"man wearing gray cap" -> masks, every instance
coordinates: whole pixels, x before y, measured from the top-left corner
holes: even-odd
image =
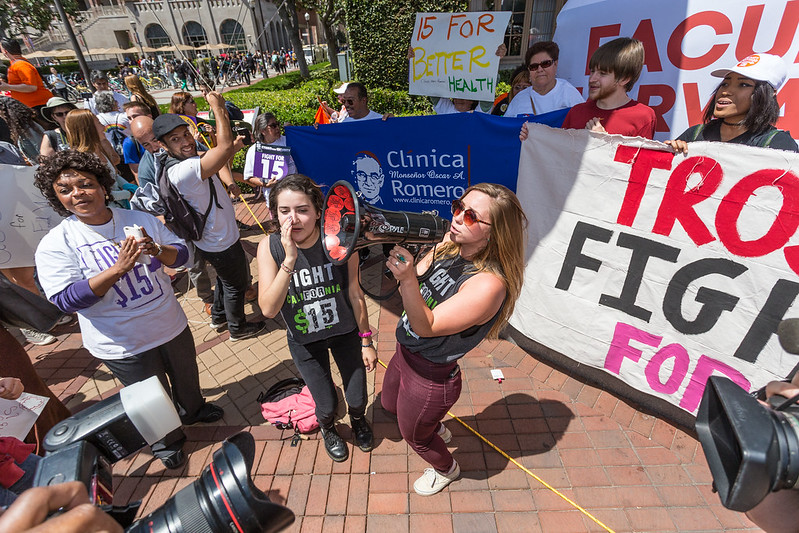
[[[236,224],[235,211],[227,192],[237,197],[240,192],[236,183],[229,183],[226,192],[217,174],[234,154],[233,135],[222,95],[215,91],[207,94],[206,98],[217,121],[217,145],[199,157],[195,140],[183,118],[174,114],[164,114],[155,119],[152,132],[169,153],[164,163],[168,179],[196,212],[202,214],[208,212],[204,229],[200,239],[193,241],[199,252],[217,271],[217,283],[212,310],[212,328],[219,330],[227,324],[230,334],[230,340],[234,342],[257,336],[267,326],[264,321],[246,323],[244,310],[245,296],[249,281],[246,256],[239,240],[239,230]]]

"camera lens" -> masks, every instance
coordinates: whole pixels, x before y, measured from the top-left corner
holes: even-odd
[[[211,463],[205,467],[199,479],[176,494],[159,509],[134,523],[125,531],[140,533],[213,533],[235,531],[243,533],[256,532],[277,532],[294,522],[294,515],[288,508],[270,501],[267,496],[253,484],[250,476],[255,450],[254,438],[248,433],[242,432],[226,440],[221,449],[214,452]]]

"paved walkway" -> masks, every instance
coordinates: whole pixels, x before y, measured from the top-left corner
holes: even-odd
[[[317,432],[293,447],[287,434],[264,423],[255,397],[278,380],[296,374],[288,351],[282,321],[270,320],[268,332],[255,339],[230,345],[227,333],[213,332],[193,289],[185,292],[185,276],[176,283],[180,301],[189,319],[197,347],[201,383],[207,397],[225,407],[225,417],[217,424],[187,428],[189,461],[180,472],[167,471],[144,450],[114,466],[117,504],[141,498],[145,514],[157,508],[178,490],[195,480],[223,439],[241,430],[251,431],[257,443],[253,482],[275,501],[288,506],[297,516],[291,532],[547,532],[604,531],[600,525],[577,509],[577,504],[612,531],[757,531],[743,515],[724,509],[710,489],[711,478],[699,445],[693,437],[594,386],[551,367],[506,341],[484,341],[462,360],[463,392],[452,412],[536,476],[529,475],[450,417],[444,422],[454,435],[450,446],[462,469],[462,477],[438,495],[420,498],[411,487],[426,466],[401,439],[396,425],[378,405],[384,368],[369,374],[370,407],[366,416],[374,423],[376,449],[366,454],[350,445],[350,460],[334,464],[327,455]],[[77,324],[56,329],[59,343],[43,347],[26,346],[39,374],[74,412],[116,392],[120,385],[82,346]],[[370,301],[371,322],[378,327],[377,345],[380,359],[388,364],[394,352],[394,330],[401,308],[396,298],[380,305]],[[381,278],[382,264],[373,263],[365,272],[365,282],[375,288]],[[245,249],[252,256],[261,237],[260,231],[245,232]],[[500,383],[490,378],[490,369],[501,368],[506,379]],[[239,204],[239,218],[248,224],[254,221]],[[258,218],[264,218],[264,203],[253,203]],[[343,437],[350,438],[345,416],[340,427]],[[247,311],[253,317],[260,313],[248,303]]]

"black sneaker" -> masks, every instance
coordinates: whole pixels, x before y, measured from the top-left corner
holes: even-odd
[[[187,426],[199,423],[212,423],[222,419],[224,412],[222,408],[210,402],[205,402],[195,415],[181,420],[183,425]]]
[[[173,470],[181,468],[186,464],[187,458],[185,454],[182,450],[178,450],[178,451],[168,456],[160,458],[163,464],[167,469]]]
[[[346,443],[340,436],[334,427],[329,428],[331,429],[320,428],[324,439],[325,449],[327,453],[334,462],[342,462],[347,460],[349,455],[348,449]]]
[[[258,322],[248,323],[243,329],[235,334],[231,332],[230,337],[230,342],[235,342],[255,337],[257,336],[266,329],[267,325],[265,321],[260,321]]]
[[[351,426],[354,437],[355,443],[362,451],[367,452],[371,451],[373,447],[373,433],[369,425],[364,416],[357,418],[350,416]]]

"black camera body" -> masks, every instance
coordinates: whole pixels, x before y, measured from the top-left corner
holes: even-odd
[[[797,398],[787,398],[777,395],[768,398],[768,407],[760,403],[754,395],[748,393],[726,377],[712,376],[708,380],[697,414],[695,427],[722,504],[728,509],[745,512],[755,507],[771,492],[787,489],[799,489],[799,407],[796,403]],[[781,321],[777,333],[781,345],[788,353],[799,354],[799,318]],[[765,388],[755,393],[760,399],[765,399]]]
[[[250,474],[255,454],[254,438],[248,433],[242,432],[227,439],[213,455],[211,463],[205,467],[198,480],[182,489],[156,511],[133,523],[140,501],[126,506],[113,506],[112,464],[161,438],[181,424],[171,402],[155,376],[126,388],[137,392],[124,390],[55,425],[44,438],[45,457],[39,461],[33,486],[44,486],[78,480],[87,486],[91,501],[113,516],[128,532],[169,533],[204,531],[213,533],[230,531],[253,532],[277,532],[294,522],[294,515],[288,508],[274,503],[252,483]],[[149,381],[147,393],[152,392],[154,397],[142,397],[141,389],[134,388]]]
[[[250,130],[245,127],[233,127],[233,132],[235,136],[244,136],[243,142],[245,146],[249,146],[253,144],[252,136]]]

